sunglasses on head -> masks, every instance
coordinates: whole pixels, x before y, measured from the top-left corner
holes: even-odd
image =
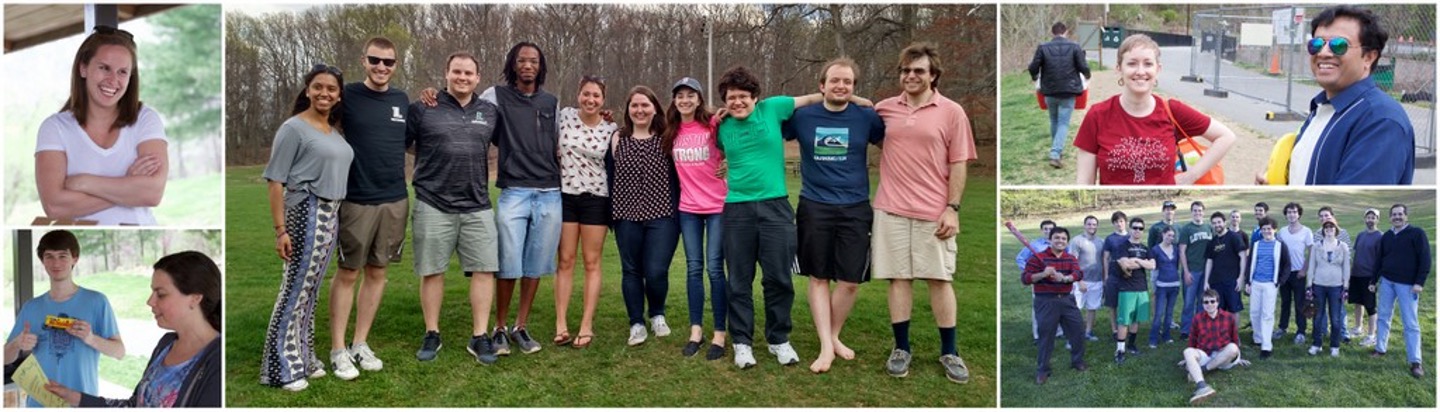
[[[1342,37],[1335,37],[1328,40],[1320,37],[1313,37],[1307,44],[1307,50],[1310,55],[1316,55],[1328,44],[1331,51],[1335,56],[1343,56],[1347,52],[1350,45],[1350,41]]]
[[[375,56],[371,56],[367,55],[366,57],[369,64],[373,65],[377,65],[383,63],[387,67],[394,67],[398,59],[392,58],[383,58]]]
[[[124,37],[125,39],[133,41],[133,35],[129,32],[112,26],[104,25],[100,25],[93,28],[93,32],[97,34],[108,35],[118,35]]]
[[[342,73],[341,69],[335,66],[330,66],[323,63],[315,64],[310,71],[312,73],[320,72],[324,72],[329,73],[337,77],[341,77]]]

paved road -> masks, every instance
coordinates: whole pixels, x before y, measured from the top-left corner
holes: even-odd
[[[1213,86],[1208,83],[1189,83],[1180,81],[1181,77],[1190,74],[1191,47],[1164,47],[1161,52],[1162,69],[1159,77],[1159,86],[1163,94],[1178,98],[1193,106],[1203,107],[1207,112],[1215,113],[1238,122],[1264,135],[1278,137],[1286,133],[1298,131],[1303,121],[1271,121],[1265,119],[1265,112],[1282,112],[1286,93],[1286,82],[1284,78],[1266,78],[1248,70],[1235,67],[1228,62],[1221,62],[1221,87],[1232,91],[1227,99],[1204,96],[1204,90]],[[1434,140],[1435,128],[1434,111],[1405,103],[1406,110],[1417,133],[1417,147]],[[1323,90],[1317,86],[1295,83],[1291,92],[1291,109],[1303,115],[1308,112],[1310,100]],[[1436,181],[1436,170],[1432,159],[1426,168],[1416,169],[1414,185],[1434,185]],[[1101,58],[1106,66],[1115,66],[1115,49],[1103,49]],[[1197,67],[1209,67],[1209,70],[1198,74],[1209,83],[1214,78],[1214,63],[1207,65],[1197,63]],[[1425,157],[1425,149],[1417,149],[1417,156]],[[1203,53],[1199,57],[1214,59],[1213,54]],[[1304,68],[1308,63],[1296,61],[1296,66]],[[1422,165],[1428,162],[1418,161]]]

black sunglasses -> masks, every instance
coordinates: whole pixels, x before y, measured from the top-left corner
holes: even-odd
[[[913,73],[918,76],[922,76],[928,73],[929,70],[926,68],[917,68],[901,67],[898,72],[902,75],[909,75]]]
[[[93,28],[93,33],[104,35],[118,35],[133,42],[133,34],[125,30],[119,29],[115,27],[106,25],[100,25]]]
[[[1131,229],[1138,230],[1143,230],[1145,229],[1144,226],[1131,226]]]
[[[383,58],[375,56],[371,56],[367,55],[366,57],[370,65],[377,65],[383,63],[387,67],[393,67],[396,65],[397,59],[393,58]]]
[[[1217,300],[1205,300],[1204,299],[1203,304],[1214,304],[1218,302]]]
[[[329,73],[337,77],[341,77],[343,75],[341,69],[335,66],[330,66],[323,63],[319,63],[314,65],[310,71],[310,73],[324,72]]]

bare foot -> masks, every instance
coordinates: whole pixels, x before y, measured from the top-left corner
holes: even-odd
[[[811,371],[816,374],[823,373],[829,370],[835,354],[831,353],[821,352],[817,357],[810,367]]]
[[[847,360],[853,360],[855,357],[855,351],[849,348],[836,338],[834,342],[835,349],[834,350],[835,354],[841,358]]]

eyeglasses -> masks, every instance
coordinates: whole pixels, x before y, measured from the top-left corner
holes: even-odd
[[[371,56],[367,55],[366,57],[370,65],[377,65],[383,63],[387,67],[393,67],[396,65],[397,59],[393,58],[383,58],[375,56]]]
[[[324,72],[329,73],[337,77],[337,78],[342,76],[342,72],[341,69],[335,66],[330,66],[323,63],[319,63],[314,65],[310,71],[310,73]]]
[[[1329,47],[1332,53],[1336,56],[1343,56],[1348,50],[1350,43],[1346,38],[1340,37],[1335,37],[1328,40]],[[1327,43],[1326,39],[1319,37],[1314,37],[1307,44],[1307,50],[1310,55],[1317,55]]]
[[[921,76],[926,75],[930,70],[926,68],[919,68],[901,67],[898,72],[903,76],[913,74],[917,76]]]
[[[1144,226],[1131,226],[1131,229],[1138,230],[1143,230],[1145,229]]]
[[[1217,302],[1217,300],[1203,300],[1203,304],[1216,304]]]

